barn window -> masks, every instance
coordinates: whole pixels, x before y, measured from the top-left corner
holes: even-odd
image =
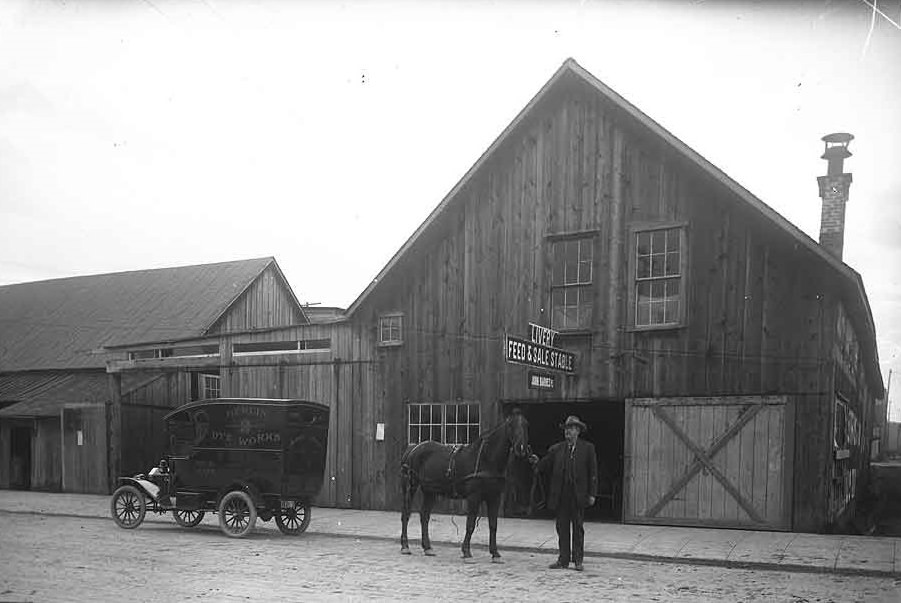
[[[283,341],[275,341],[235,343],[233,349],[233,355],[238,356],[265,355],[298,353],[313,352],[326,352],[330,350],[330,339],[327,338],[323,339],[318,339]]]
[[[424,441],[431,440],[441,443],[458,445],[471,443],[478,438],[480,431],[480,418],[479,405],[475,403],[431,404],[408,404],[409,444],[416,444]]]
[[[200,377],[202,390],[204,399],[219,398],[221,395],[221,379],[219,375],[201,374]]]
[[[684,227],[674,227],[639,230],[634,232],[632,261],[630,262],[634,281],[632,291],[632,310],[635,327],[657,327],[676,326],[682,323],[684,308],[684,290],[685,256]]]
[[[403,333],[402,324],[403,314],[386,314],[379,317],[379,343],[382,345],[398,345],[402,343],[403,339]]]
[[[560,330],[583,329],[590,327],[593,307],[593,291],[594,237],[590,236],[561,238],[552,242],[552,278],[551,293],[552,325]]]

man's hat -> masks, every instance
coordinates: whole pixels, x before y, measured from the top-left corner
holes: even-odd
[[[567,418],[563,426],[564,430],[570,426],[575,426],[579,427],[580,431],[583,432],[587,431],[588,428],[586,424],[581,421],[578,417],[574,415],[567,416]]]

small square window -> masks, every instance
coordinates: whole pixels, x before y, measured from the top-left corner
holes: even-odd
[[[403,341],[403,315],[399,314],[392,314],[390,315],[384,315],[379,318],[379,343],[382,345],[400,345]]]

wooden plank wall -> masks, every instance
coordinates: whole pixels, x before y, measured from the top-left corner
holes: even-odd
[[[127,373],[122,384],[120,421],[122,434],[119,473],[126,476],[141,472],[145,473],[155,466],[167,451],[167,441],[163,418],[169,411],[190,401],[190,377],[189,373],[170,371],[143,371],[134,373]]]
[[[62,487],[65,492],[109,494],[107,470],[107,414],[105,405],[92,405],[88,406],[65,406],[62,411]],[[83,436],[82,445],[78,445],[77,433],[81,429]]]
[[[41,417],[34,420],[31,490],[60,491],[62,486],[62,445],[60,425],[60,419],[56,417]]]
[[[706,398],[637,400],[627,403],[629,418],[629,470],[626,483],[626,519],[642,523],[790,529],[792,485],[791,472],[793,414],[787,400],[782,398],[740,397],[736,398]],[[698,471],[683,487],[677,488],[680,479],[696,459],[694,454],[669,426],[656,416],[655,408],[666,413],[691,441],[704,450],[715,442],[737,422],[748,405],[764,404],[763,408],[717,452],[710,457],[712,463],[738,491],[742,500],[750,504],[762,521],[755,520],[717,477],[707,470]],[[675,495],[657,511],[660,502],[674,491]]]
[[[782,394],[797,397],[799,456],[791,461],[797,466],[796,514],[816,515],[823,506],[825,416],[820,395],[831,388],[828,336],[836,277],[788,236],[723,187],[583,88],[561,86],[529,115],[508,140],[458,192],[457,196],[420,236],[354,315],[357,330],[374,328],[381,313],[403,312],[405,333],[402,347],[380,350],[374,396],[403,426],[406,403],[479,400],[487,428],[497,420],[498,401],[594,401],[635,397],[751,395]],[[588,336],[562,336],[557,344],[578,354],[578,375],[562,377],[559,390],[550,394],[527,389],[525,368],[503,362],[504,334],[525,336],[528,321],[549,324],[550,234],[595,232],[595,313]],[[687,318],[684,328],[653,331],[632,331],[627,321],[630,277],[624,268],[630,252],[629,227],[647,224],[686,224],[688,241]],[[406,440],[401,428],[391,435]]]
[[[287,288],[273,266],[269,266],[248,288],[228,311],[209,331],[211,335],[298,324],[303,320]]]

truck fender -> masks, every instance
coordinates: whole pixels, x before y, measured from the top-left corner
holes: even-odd
[[[119,486],[128,484],[137,487],[140,492],[141,492],[150,499],[155,501],[159,500],[160,488],[148,480],[130,477],[119,477],[118,482]]]

